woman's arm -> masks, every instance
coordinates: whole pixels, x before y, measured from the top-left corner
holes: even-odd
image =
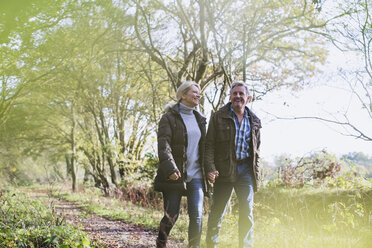
[[[163,176],[167,178],[173,174],[175,173],[179,174],[179,171],[173,157],[172,152],[171,144],[172,136],[172,130],[170,121],[167,115],[165,114],[164,114],[161,119],[159,123],[158,132],[158,149],[159,165],[159,169]]]

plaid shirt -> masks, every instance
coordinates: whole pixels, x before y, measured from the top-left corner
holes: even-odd
[[[236,147],[236,157],[239,161],[239,159],[244,159],[248,157],[249,157],[249,145],[250,141],[251,131],[248,113],[247,108],[245,108],[244,115],[241,123],[239,126],[239,122],[238,118],[232,108],[231,106],[230,108],[231,112],[231,116],[233,117],[235,125],[236,131],[235,141]]]

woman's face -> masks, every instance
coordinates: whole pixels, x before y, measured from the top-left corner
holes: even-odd
[[[189,107],[195,107],[199,104],[200,98],[200,92],[199,88],[194,85],[191,85],[187,93],[182,96],[181,102],[185,105]]]

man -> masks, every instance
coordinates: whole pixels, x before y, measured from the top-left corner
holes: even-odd
[[[243,82],[238,81],[232,84],[230,91],[230,102],[224,106],[212,115],[210,121],[206,139],[205,162],[205,170],[209,181],[214,184],[213,202],[211,208],[208,221],[207,239],[207,247],[216,247],[218,242],[218,237],[222,219],[225,213],[227,204],[234,188],[239,202],[239,248],[253,247],[253,196],[255,191],[257,191],[258,175],[258,166],[257,162],[260,143],[260,133],[261,123],[257,116],[245,105],[252,100],[247,85]]]

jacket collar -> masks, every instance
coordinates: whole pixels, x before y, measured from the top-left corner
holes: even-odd
[[[206,119],[200,112],[195,109],[194,111],[193,109],[193,112],[198,121],[200,121],[202,123],[206,123]],[[180,115],[180,105],[181,104],[177,103],[175,105],[171,107],[170,111],[174,114]]]
[[[177,103],[173,105],[170,109],[171,112],[176,114],[180,114],[180,108],[179,103]]]

